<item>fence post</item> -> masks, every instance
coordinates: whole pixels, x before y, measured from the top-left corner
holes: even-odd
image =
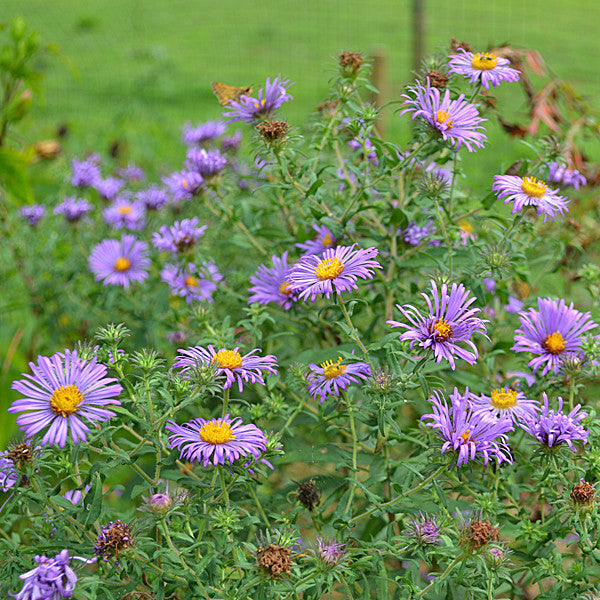
[[[387,109],[381,107],[385,105],[389,97],[389,90],[387,64],[387,52],[385,46],[376,46],[373,51],[373,61],[372,82],[374,87],[378,90],[379,94],[373,93],[371,96],[371,102],[380,109],[379,114],[379,118],[375,124],[375,130],[380,138],[385,138],[387,126]]]
[[[424,57],[424,4],[425,4],[424,0],[413,0],[413,30],[414,34],[413,41],[413,68],[415,72],[418,72]]]

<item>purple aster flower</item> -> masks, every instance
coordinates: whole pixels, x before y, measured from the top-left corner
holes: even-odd
[[[391,320],[386,322],[393,327],[402,327],[408,330],[400,335],[400,341],[410,341],[411,350],[415,344],[427,350],[432,349],[438,365],[443,358],[450,363],[451,369],[455,369],[454,355],[465,360],[470,364],[474,364],[478,356],[477,346],[469,339],[475,333],[482,333],[487,339],[485,321],[476,316],[480,309],[468,307],[477,300],[463,285],[453,284],[449,295],[446,283],[442,285],[440,294],[436,282],[432,280],[431,299],[423,292],[430,313],[424,316],[413,305],[396,306],[410,323],[406,324]],[[456,342],[463,342],[471,351],[460,347]]]
[[[100,196],[106,200],[113,200],[124,186],[123,180],[110,176],[105,179],[99,179],[92,184],[92,185],[97,191]]]
[[[469,79],[470,83],[480,82],[485,89],[489,91],[489,86],[496,87],[503,81],[515,82],[519,80],[520,75],[519,71],[509,66],[511,62],[505,58],[487,52],[473,53],[461,48],[457,48],[458,54],[449,56],[449,73],[456,73]]]
[[[277,374],[277,358],[271,354],[263,357],[254,355],[261,350],[256,348],[243,356],[239,353],[239,347],[229,350],[224,348],[216,351],[212,345],[208,345],[206,349],[200,346],[177,350],[180,355],[173,364],[173,368],[181,368],[181,374],[188,374],[199,367],[210,366],[215,367],[217,376],[224,375],[226,379],[224,389],[229,388],[237,380],[240,393],[243,389],[243,382],[259,383],[266,386],[262,371],[266,371],[269,374]]]
[[[91,489],[91,485],[87,485],[82,489],[78,489],[66,491],[63,497],[68,500],[73,503],[71,504],[77,505],[81,502],[83,498],[89,491]]]
[[[146,180],[146,175],[143,169],[139,167],[134,164],[128,164],[127,166],[122,168],[120,167],[115,169],[115,173],[128,182],[142,182]]]
[[[571,186],[577,189],[588,184],[585,176],[575,169],[568,168],[566,164],[560,164],[556,162],[553,162],[548,165],[549,169],[549,175],[548,180],[554,183],[558,183],[567,186]]]
[[[515,331],[514,345],[511,349],[516,352],[530,352],[536,355],[528,364],[535,373],[541,367],[543,376],[550,371],[556,373],[560,372],[564,359],[580,352],[583,340],[583,334],[597,327],[589,312],[582,313],[573,308],[573,303],[567,306],[563,299],[557,300],[538,298],[538,310],[531,308],[518,315],[522,326]]]
[[[165,429],[173,433],[168,438],[169,447],[180,450],[181,459],[201,462],[206,467],[210,462],[214,465],[223,464],[231,464],[237,459],[251,455],[258,459],[261,453],[266,450],[266,438],[263,432],[253,424],[244,425],[240,416],[230,420],[230,415],[226,414],[223,418],[215,418],[208,420],[201,418],[194,419],[181,425],[169,421]]]
[[[196,126],[194,126],[188,122],[182,127],[182,142],[187,146],[193,146],[205,144],[216,139],[224,134],[226,130],[226,124],[220,121],[209,121],[204,123],[200,123]]]
[[[226,122],[243,121],[248,124],[252,125],[260,121],[270,119],[275,111],[285,102],[294,99],[287,93],[287,88],[290,84],[290,80],[282,78],[279,76],[274,78],[272,82],[267,77],[265,88],[258,91],[258,98],[244,95],[237,101],[231,100],[225,109],[230,112],[224,112],[222,117],[226,118]]]
[[[181,345],[185,343],[188,337],[187,333],[181,330],[176,330],[178,331],[173,331],[165,334],[165,338],[173,345]]]
[[[576,405],[567,415],[563,410],[563,399],[558,396],[558,410],[550,409],[547,393],[542,393],[544,403],[540,413],[526,420],[522,428],[544,445],[548,447],[553,448],[565,443],[575,454],[576,450],[572,442],[580,441],[585,445],[588,440],[589,432],[580,423],[588,414],[580,411],[581,405]]]
[[[299,299],[310,298],[314,302],[318,294],[324,294],[328,298],[335,291],[338,295],[345,291],[359,288],[356,283],[358,277],[365,279],[372,279],[374,268],[383,268],[375,259],[379,251],[374,247],[366,249],[355,249],[356,243],[351,246],[339,246],[326,250],[321,257],[317,255],[308,255],[303,257],[290,269],[289,278],[290,286],[293,291],[299,291]]]
[[[88,564],[95,562],[96,558],[89,560],[78,556],[69,557],[69,550],[64,549],[52,559],[42,555],[36,555],[34,560],[39,564],[34,568],[18,577],[23,580],[23,587],[18,594],[8,593],[17,600],[58,600],[62,598],[71,598],[78,579],[70,564],[70,560],[78,560]]]
[[[200,189],[204,181],[201,175],[194,171],[184,170],[181,172],[174,172],[169,176],[162,179],[163,183],[168,187],[176,203],[183,199],[191,199]]]
[[[545,182],[534,177],[524,177],[508,175],[495,175],[492,188],[497,194],[499,199],[505,198],[503,203],[514,202],[511,214],[519,212],[525,207],[532,206],[537,207],[537,215],[544,214],[544,222],[549,219],[553,220],[557,214],[567,212],[568,198],[556,195],[558,190],[550,190]]]
[[[117,229],[125,228],[129,230],[139,230],[143,228],[145,224],[145,219],[146,209],[144,204],[139,201],[134,201],[124,197],[117,197],[111,205],[104,210],[103,213],[105,220],[109,225]]]
[[[462,94],[455,100],[451,99],[449,90],[445,90],[443,98],[441,97],[440,90],[431,86],[428,77],[426,88],[417,82],[417,86],[407,88],[415,96],[414,100],[410,95],[402,95],[406,99],[404,103],[411,106],[401,111],[400,116],[408,112],[413,112],[412,120],[419,116],[429,123],[450,146],[457,150],[464,144],[470,153],[484,146],[486,135],[480,131],[484,128],[480,124],[487,120],[480,117],[476,106],[464,100],[466,95]]]
[[[517,390],[513,390],[507,387],[492,390],[490,397],[482,393],[480,396],[471,395],[471,408],[476,412],[480,410],[489,412],[498,417],[509,417],[513,422],[517,421],[524,422],[525,420],[536,416],[539,409],[539,403],[535,400],[528,399],[523,392]]]
[[[509,295],[508,302],[504,307],[505,310],[510,313],[519,313],[522,309],[524,304],[522,300],[512,295]]]
[[[287,279],[290,269],[287,260],[288,251],[285,251],[281,257],[272,256],[272,261],[273,267],[270,268],[264,265],[260,265],[256,273],[249,278],[252,286],[248,291],[252,294],[248,299],[248,303],[256,302],[265,305],[271,302],[275,302],[288,311],[297,300],[297,294],[291,290],[290,284]]]
[[[185,298],[188,304],[198,301],[206,301],[212,304],[213,300],[212,296],[217,288],[217,283],[223,279],[215,264],[211,262],[204,262],[199,270],[194,263],[187,263],[183,270],[177,266],[169,264],[164,267],[161,273],[161,279],[170,286],[171,294]]]
[[[486,277],[482,278],[482,282],[487,292],[491,294],[494,294],[496,287],[497,283],[495,279]]]
[[[444,441],[441,450],[441,454],[450,449],[458,454],[457,465],[461,465],[481,457],[485,466],[492,459],[496,459],[498,463],[507,462],[512,463],[512,458],[507,443],[506,433],[514,429],[511,419],[506,417],[496,418],[488,412],[474,412],[469,405],[473,396],[467,388],[462,396],[456,387],[450,396],[451,408],[443,394],[435,390],[430,400],[434,412],[424,415],[421,420],[429,420],[424,425],[437,429],[437,433]]]
[[[336,362],[329,360],[318,366],[312,363],[309,366],[311,370],[308,376],[307,390],[311,397],[315,399],[319,396],[321,405],[328,395],[339,397],[342,391],[346,389],[351,383],[359,383],[372,375],[370,367],[367,363],[361,362],[346,364],[342,364],[343,358],[339,356]]]
[[[75,159],[72,162],[72,172],[71,185],[78,187],[93,187],[102,179],[99,165],[100,157],[96,154],[92,154],[86,159],[82,161]]]
[[[349,183],[352,186],[357,187],[358,182],[356,177],[352,171],[346,167],[348,161],[344,159],[344,167],[339,167],[336,172],[337,176],[341,181],[338,186],[338,191],[343,192],[347,187]],[[318,226],[313,225],[313,229]]]
[[[168,201],[168,195],[165,189],[162,188],[155,184],[151,184],[147,189],[139,190],[135,195],[135,199],[143,204],[147,210],[157,210],[163,207]]]
[[[336,542],[330,539],[326,539],[318,535],[316,539],[318,546],[318,557],[325,566],[330,567],[334,567],[341,563],[345,558],[347,554],[346,548],[346,544],[341,542]]]
[[[137,240],[135,236],[130,234],[124,234],[120,240],[107,239],[98,244],[92,252],[88,260],[90,270],[95,276],[95,281],[103,281],[105,285],[120,285],[127,289],[132,281],[142,282],[146,279],[151,262],[147,255],[147,244]]]
[[[93,205],[89,203],[86,199],[71,197],[64,197],[63,201],[55,207],[54,214],[62,214],[68,222],[77,222],[94,209]]]
[[[221,141],[221,147],[224,152],[237,152],[241,144],[242,138],[242,134],[241,130],[237,130],[232,136],[224,137]]]
[[[439,543],[441,539],[440,529],[437,524],[435,515],[431,517],[428,516],[419,511],[419,515],[418,519],[413,519],[409,525],[408,528],[407,534],[414,537],[418,543],[424,546]]]
[[[528,372],[514,371],[506,371],[506,378],[509,379],[514,378],[514,382],[513,384],[516,388],[520,388],[521,384],[523,381],[528,387],[532,387],[535,383],[536,379],[534,375]]]
[[[303,256],[312,255],[321,255],[325,250],[337,247],[337,241],[330,230],[326,226],[313,224],[312,227],[317,233],[316,237],[311,240],[301,243],[294,244],[303,252]]]
[[[224,168],[227,162],[226,157],[217,149],[211,150],[207,150],[203,148],[194,148],[189,149],[186,155],[187,159],[186,163],[186,167],[192,171],[198,172],[205,180],[213,178],[219,174]]]
[[[39,356],[37,365],[32,362],[28,363],[34,376],[24,374],[25,379],[13,382],[12,388],[25,396],[15,401],[8,410],[13,413],[26,412],[17,418],[16,424],[30,437],[48,428],[41,441],[42,445],[57,445],[64,448],[69,430],[74,443],[86,440],[86,435],[90,430],[84,419],[94,425],[99,421],[106,421],[116,414],[103,407],[110,404],[121,405],[117,398],[122,389],[116,379],[105,377],[108,367],[97,363],[95,358],[87,362],[79,358],[76,351],[65,350],[50,357]]]
[[[154,247],[161,251],[167,251],[175,254],[185,252],[195,245],[200,236],[202,236],[207,228],[207,225],[198,227],[198,217],[194,217],[180,221],[175,221],[172,226],[162,225],[158,233],[153,233],[153,243]]]
[[[46,210],[45,206],[41,205],[22,206],[19,211],[22,217],[26,219],[31,227],[36,227],[38,223],[45,214]]]
[[[367,152],[367,159],[375,166],[379,166],[379,161],[377,157],[376,150],[369,138],[364,139],[364,147]],[[363,150],[363,141],[359,138],[348,141],[348,145],[355,151]]]
[[[419,227],[415,221],[410,222],[405,230],[398,229],[399,235],[402,235],[404,242],[412,246],[417,246],[436,232],[436,228],[431,219],[425,226]]]
[[[7,492],[15,486],[21,477],[15,468],[15,463],[4,455],[0,457],[0,490],[3,492]]]

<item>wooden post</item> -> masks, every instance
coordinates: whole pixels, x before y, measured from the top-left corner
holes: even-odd
[[[419,71],[424,55],[424,0],[413,0],[413,68],[415,72]]]
[[[379,138],[385,138],[387,126],[387,110],[383,106],[388,102],[389,96],[388,74],[387,65],[388,61],[387,52],[385,46],[377,46],[373,51],[373,60],[372,83],[379,93],[378,94],[372,93],[371,100],[376,107],[380,108],[379,118],[375,125],[375,129]]]

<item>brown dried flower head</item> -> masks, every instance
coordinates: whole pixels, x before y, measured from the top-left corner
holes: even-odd
[[[581,479],[581,481],[574,485],[570,494],[571,498],[575,504],[590,506],[594,504],[595,500],[595,490],[591,484]]]
[[[458,42],[454,36],[451,39],[450,46],[452,51],[456,52],[459,48],[461,48],[467,51],[471,51],[471,47],[470,43],[463,40],[463,41]]]
[[[258,566],[269,576],[276,579],[280,579],[283,573],[289,575],[292,566],[291,551],[290,549],[280,545],[271,543],[266,546],[261,546],[257,551]]]
[[[34,448],[25,441],[16,443],[9,446],[8,450],[4,456],[7,459],[11,460],[18,471],[22,471],[27,465],[31,463],[34,457]]]
[[[332,117],[335,115],[336,111],[339,101],[338,100],[334,101],[329,100],[317,105],[316,108],[323,116]]]
[[[339,62],[343,75],[350,76],[356,76],[360,70],[363,63],[363,56],[359,53],[348,51],[343,51],[338,55]]]
[[[311,479],[306,482],[299,484],[297,491],[298,500],[311,512],[320,502],[320,498],[321,492]]]
[[[285,141],[289,127],[288,122],[278,121],[264,121],[255,126],[267,144],[279,141]]]
[[[104,561],[108,561],[113,554],[116,558],[115,564],[118,564],[119,553],[126,549],[131,548],[134,544],[134,536],[132,527],[126,523],[120,520],[116,520],[101,528],[101,532],[97,539],[94,549],[94,553],[102,557]]]
[[[487,520],[475,520],[468,523],[463,533],[463,538],[460,542],[467,545],[473,550],[477,550],[492,541],[497,541],[499,537],[499,530]]]
[[[449,79],[448,76],[437,70],[433,70],[426,73],[426,78],[429,78],[430,83],[432,87],[435,87],[441,90],[446,88]]]

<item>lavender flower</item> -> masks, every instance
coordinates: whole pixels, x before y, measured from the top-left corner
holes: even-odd
[[[147,210],[157,210],[163,207],[168,201],[168,196],[166,190],[155,184],[151,184],[147,189],[139,190],[135,195],[135,200],[142,203]]]
[[[139,167],[134,164],[129,164],[125,167],[120,167],[114,170],[119,176],[129,182],[142,182],[146,180],[146,175],[143,169]]]
[[[338,295],[345,291],[359,288],[356,283],[358,277],[365,279],[372,279],[374,269],[382,267],[375,259],[378,253],[377,249],[373,247],[366,249],[355,249],[356,243],[348,247],[340,246],[326,250],[321,257],[317,255],[310,255],[302,257],[290,270],[289,277],[290,286],[293,291],[299,291],[299,299],[310,298],[314,302],[318,294],[323,294],[328,298],[335,291]]]
[[[560,164],[556,162],[553,162],[548,165],[549,169],[549,175],[548,180],[554,183],[561,184],[565,186],[571,186],[577,189],[588,184],[585,176],[575,169],[568,168],[566,164]]]
[[[513,314],[518,313],[522,310],[524,304],[522,300],[510,294],[508,298],[508,303],[504,307],[505,311]]]
[[[173,433],[168,438],[169,446],[173,449],[177,448],[180,452],[182,460],[186,460],[202,462],[205,467],[211,462],[215,466],[219,464],[231,464],[237,459],[251,455],[257,460],[266,449],[266,438],[263,432],[253,424],[244,425],[241,418],[230,419],[230,415],[226,414],[223,418],[214,418],[210,420],[198,418],[181,425],[169,421],[165,429]]]
[[[186,153],[187,160],[185,164],[190,171],[197,171],[206,181],[215,177],[224,169],[227,162],[226,157],[217,149],[211,150],[207,150],[203,148],[192,148]]]
[[[277,374],[277,360],[275,356],[269,355],[263,357],[254,355],[261,350],[256,348],[243,356],[238,352],[239,346],[230,351],[224,348],[216,351],[212,345],[208,345],[206,349],[200,346],[177,350],[180,355],[173,364],[173,368],[181,368],[182,374],[188,374],[199,367],[206,366],[213,366],[216,370],[216,375],[224,375],[226,379],[224,389],[229,388],[237,380],[239,391],[243,391],[243,381],[266,385],[261,371],[265,371],[269,374]]]
[[[515,331],[514,345],[511,349],[517,352],[530,352],[536,355],[528,364],[535,372],[542,367],[542,376],[551,371],[556,373],[560,371],[566,358],[580,352],[583,341],[583,334],[597,327],[589,312],[582,313],[573,308],[573,303],[567,306],[563,299],[557,300],[538,298],[538,310],[531,308],[519,315],[521,327]]]
[[[194,263],[189,263],[182,269],[174,265],[169,264],[164,267],[161,273],[161,279],[170,286],[171,294],[185,298],[188,304],[198,301],[206,301],[212,304],[213,300],[212,296],[217,288],[217,283],[223,279],[215,264],[211,262],[204,262],[198,270]]]
[[[330,360],[323,363],[319,366],[312,363],[309,366],[311,371],[308,377],[307,391],[315,399],[320,396],[321,405],[328,395],[339,397],[342,391],[346,389],[350,384],[359,382],[366,379],[372,375],[370,367],[367,363],[361,362],[346,364],[342,364],[343,358],[339,357],[335,363]]]
[[[507,387],[503,387],[492,391],[490,396],[483,394],[479,396],[471,395],[471,408],[476,412],[480,410],[491,413],[496,417],[509,417],[513,422],[518,421],[522,422],[529,418],[535,417],[539,409],[537,401],[528,399],[522,391],[517,390],[513,390]]]
[[[379,166],[379,161],[377,157],[376,149],[369,138],[365,138],[364,143],[364,150],[363,147],[363,142],[360,138],[356,138],[348,141],[348,145],[355,151],[364,151],[365,148],[367,152],[367,158],[369,162],[375,166]]]
[[[579,441],[586,445],[589,433],[580,423],[588,414],[580,411],[581,405],[576,405],[567,415],[563,410],[563,399],[558,397],[558,410],[550,409],[547,393],[543,392],[542,396],[544,402],[540,413],[527,419],[521,427],[545,446],[553,448],[565,443],[575,453],[576,449],[572,443]]]
[[[184,170],[181,172],[175,172],[162,180],[168,188],[173,197],[174,202],[178,202],[183,199],[191,199],[200,189],[204,181],[201,175],[194,171]]]
[[[92,252],[88,260],[90,270],[94,275],[96,281],[103,281],[105,285],[120,285],[127,289],[132,281],[142,282],[147,278],[148,274],[147,270],[151,262],[147,255],[147,244],[139,241],[132,234],[124,234],[120,240],[107,239],[98,244]]]
[[[54,214],[62,214],[68,222],[72,223],[80,220],[95,208],[86,200],[81,198],[69,197],[64,197],[63,201],[55,207]]]
[[[232,136],[222,138],[221,143],[221,147],[224,152],[237,152],[241,144],[242,138],[242,134],[241,130],[237,130]]]
[[[444,441],[441,450],[442,454],[449,449],[458,454],[457,462],[458,466],[481,457],[485,466],[491,460],[496,459],[498,463],[507,462],[512,463],[512,458],[507,443],[506,433],[514,429],[510,418],[496,418],[491,414],[483,412],[475,412],[469,407],[472,396],[467,388],[464,395],[460,394],[455,387],[454,393],[450,395],[451,407],[449,407],[446,398],[436,390],[429,400],[432,404],[433,413],[424,415],[420,420],[427,421],[424,425],[437,429],[437,433]]]
[[[433,223],[433,220],[429,220],[425,226],[419,227],[415,221],[410,221],[405,230],[398,229],[398,234],[402,235],[404,242],[412,246],[417,246],[436,232],[436,227]],[[436,241],[433,240],[431,243]]]
[[[194,217],[180,221],[175,221],[172,226],[162,225],[158,233],[153,233],[153,243],[154,247],[161,251],[167,251],[175,254],[184,252],[193,247],[206,230],[207,226],[198,227],[198,217]]]
[[[497,283],[495,279],[487,277],[482,278],[482,282],[485,288],[488,293],[493,294],[495,293]]]
[[[496,87],[503,81],[515,82],[519,80],[520,75],[518,70],[510,67],[510,61],[502,57],[497,56],[488,52],[478,53],[475,54],[462,48],[457,48],[458,54],[449,56],[449,73],[456,73],[469,79],[470,83],[480,82],[485,89],[489,91],[489,86]]]
[[[21,477],[15,468],[14,462],[9,458],[4,455],[0,457],[0,490],[3,492],[7,492],[15,486]]]
[[[243,94],[238,101],[231,100],[225,109],[230,112],[224,112],[223,115],[227,122],[243,121],[251,126],[259,121],[271,119],[275,110],[279,108],[284,102],[294,99],[287,93],[287,88],[290,84],[290,80],[282,78],[279,76],[274,78],[272,82],[267,77],[265,88],[259,90],[257,99]]]
[[[92,185],[97,191],[100,196],[106,200],[113,200],[124,186],[124,182],[121,179],[109,176],[105,179],[97,179]]]
[[[412,120],[418,117],[423,118],[451,147],[458,151],[463,143],[470,153],[484,146],[485,134],[481,132],[483,128],[480,124],[486,120],[480,117],[476,106],[464,100],[466,95],[462,94],[455,100],[451,99],[449,90],[445,91],[442,98],[439,89],[432,87],[428,77],[426,88],[418,82],[416,86],[407,88],[415,97],[414,99],[409,95],[402,95],[407,100],[403,103],[410,106],[400,112],[400,116],[408,112],[413,112]]]
[[[413,519],[409,525],[407,533],[415,538],[418,543],[424,546],[428,545],[437,544],[441,539],[440,529],[437,524],[435,514],[432,518],[419,511],[419,515],[418,519]]]
[[[346,544],[341,542],[336,542],[330,539],[326,539],[318,535],[316,539],[318,546],[318,557],[325,566],[332,568],[341,563],[345,558],[347,554],[346,548]]]
[[[533,177],[524,177],[508,175],[495,175],[492,188],[497,194],[499,199],[505,198],[504,203],[514,202],[511,214],[519,212],[525,207],[532,206],[537,207],[537,215],[544,214],[544,222],[549,219],[553,220],[557,214],[567,212],[568,199],[563,196],[558,196],[555,190],[549,189],[546,183]]]
[[[330,230],[330,229],[323,225],[319,225],[313,224],[312,228],[317,232],[316,238],[303,243],[297,243],[296,246],[303,252],[303,256],[312,255],[322,255],[325,250],[337,247],[337,241]]]
[[[248,290],[252,295],[248,298],[248,303],[256,302],[265,305],[271,302],[275,302],[288,311],[297,300],[297,294],[292,291],[288,279],[290,268],[287,261],[288,252],[286,250],[281,257],[272,256],[273,269],[261,264],[256,273],[250,277],[250,282],[254,285]]]
[[[71,502],[75,505],[78,505],[82,500],[84,496],[88,493],[91,488],[91,485],[87,485],[82,489],[78,489],[66,491],[63,497]]]
[[[90,430],[83,419],[95,425],[96,421],[107,421],[116,414],[103,407],[110,404],[121,405],[117,398],[122,389],[116,379],[105,377],[108,368],[95,360],[85,361],[79,358],[76,351],[65,350],[50,357],[39,356],[37,365],[32,362],[28,363],[34,376],[23,374],[25,378],[14,382],[11,387],[25,396],[15,401],[7,410],[14,413],[26,413],[17,417],[17,424],[28,438],[47,428],[41,441],[41,445],[57,445],[64,448],[69,430],[74,443],[86,440],[86,435]]]
[[[40,220],[45,214],[46,210],[45,206],[41,205],[22,206],[19,211],[22,217],[26,219],[30,226],[35,228]]]
[[[52,559],[42,555],[36,555],[34,560],[39,564],[34,568],[18,577],[24,581],[22,588],[18,594],[8,593],[17,600],[58,600],[62,598],[70,598],[76,586],[77,576],[69,564],[70,560],[78,560],[88,564],[94,562],[96,558],[89,560],[78,556],[69,557],[69,550],[64,549]]]
[[[486,336],[486,321],[475,316],[481,309],[468,307],[477,300],[461,285],[454,283],[449,294],[445,283],[439,292],[436,282],[432,280],[431,301],[427,294],[422,294],[428,304],[429,314],[424,316],[412,305],[396,305],[410,324],[390,320],[386,322],[393,327],[402,327],[407,330],[399,336],[401,341],[410,341],[411,350],[415,344],[427,350],[432,349],[438,365],[443,358],[450,363],[451,369],[455,369],[454,355],[465,360],[470,364],[474,364],[478,356],[477,346],[469,339],[475,333],[481,333]],[[462,348],[456,342],[463,342],[471,351]]]
[[[200,123],[196,126],[194,126],[189,122],[184,125],[182,129],[182,142],[187,146],[193,146],[205,144],[216,139],[225,133],[226,129],[225,123],[218,121],[209,121],[204,123]]]
[[[99,166],[100,157],[96,154],[92,154],[86,159],[82,161],[75,159],[72,162],[72,172],[71,185],[78,187],[91,187],[96,185],[101,179],[101,174]]]
[[[142,202],[130,200],[124,197],[117,197],[111,205],[103,211],[105,221],[111,226],[117,229],[125,228],[129,230],[139,230],[143,228],[145,224],[145,215],[146,211],[145,206]]]

